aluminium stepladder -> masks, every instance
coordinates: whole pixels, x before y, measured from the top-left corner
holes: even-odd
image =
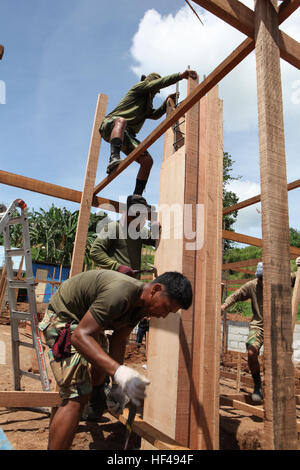
[[[10,314],[11,332],[12,356],[14,387],[15,390],[21,390],[21,380],[22,376],[27,376],[41,381],[43,391],[50,391],[50,385],[40,332],[38,326],[38,318],[36,305],[35,288],[35,283],[33,275],[31,252],[30,246],[29,229],[27,207],[23,200],[17,199],[10,205],[6,211],[0,214],[0,233],[3,233],[4,241],[5,261],[7,272],[7,290]],[[27,347],[35,349],[39,368],[39,374],[35,374],[27,371],[21,370],[20,365],[20,346]],[[22,226],[23,244],[23,248],[19,249],[12,249],[10,237],[10,225],[20,224]],[[12,258],[15,256],[24,256],[26,269],[26,277],[21,280],[14,280],[13,265]],[[21,288],[26,289],[29,307],[29,312],[22,312],[17,310],[15,289]],[[20,341],[19,334],[19,321],[27,321],[31,323],[32,337],[32,343]],[[17,209],[21,209],[21,215],[16,217],[15,212]]]

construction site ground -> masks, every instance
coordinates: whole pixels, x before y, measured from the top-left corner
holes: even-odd
[[[30,410],[9,409],[0,407],[0,425],[15,450],[47,450],[49,419],[49,414]],[[261,450],[263,444],[264,424],[262,419],[240,410],[235,409],[230,406],[221,406],[220,411],[220,450]],[[125,427],[107,412],[99,423],[81,421],[72,445],[72,450],[123,450],[125,435]],[[14,390],[11,357],[10,325],[7,316],[0,316],[0,342],[5,343],[6,355],[6,364],[0,364],[0,391],[10,391]],[[125,364],[136,369],[142,374],[147,375],[147,369],[146,348],[144,344],[138,349],[134,342],[130,342],[127,347]],[[222,377],[222,371],[232,372],[236,370],[233,365],[236,361],[236,353],[227,352],[221,359],[220,394],[236,394],[236,380]],[[21,369],[30,370],[32,366],[32,351],[27,348],[22,348],[21,361]],[[22,388],[27,391],[42,391],[40,382],[24,377],[22,381]],[[241,360],[241,377],[250,377],[247,365],[246,355],[243,353]],[[141,438],[133,433],[130,442],[129,449],[136,450],[140,448]],[[30,336],[28,328],[20,328],[20,335],[25,342]],[[55,384],[48,361],[47,354],[45,354],[48,365],[48,371],[51,382],[51,391],[55,391]],[[248,393],[252,390],[241,381],[240,393]],[[238,314],[229,319],[241,320]],[[298,420],[300,417],[300,411],[299,406],[297,410]],[[263,358],[259,358],[263,366]]]

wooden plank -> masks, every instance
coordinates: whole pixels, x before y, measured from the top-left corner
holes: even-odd
[[[258,262],[262,261],[262,258],[254,258],[256,259],[251,259],[242,261],[227,263],[223,264],[222,266],[222,270],[230,270],[236,268],[245,267],[256,266]]]
[[[264,409],[257,406],[255,406],[251,405],[244,401],[241,401],[240,398],[238,399],[233,398],[233,396],[222,395],[220,398],[220,406],[230,406],[234,408],[239,410],[244,411],[250,414],[261,418],[264,419]],[[296,420],[296,431],[300,433],[300,420]],[[296,446],[295,451],[297,448]]]
[[[240,284],[244,284],[256,278],[249,278],[247,279],[234,279],[236,280],[232,279],[228,280],[228,284],[232,287],[232,285]]]
[[[297,269],[296,280],[295,282],[292,300],[292,330],[294,331],[295,326],[297,317],[299,304],[300,300],[300,257],[296,259]]]
[[[220,406],[230,406],[234,408],[239,410],[244,411],[252,415],[259,417],[263,419],[264,417],[264,409],[257,406],[251,405],[242,401],[237,400],[229,398],[226,396],[221,396],[220,399]]]
[[[61,403],[61,399],[58,393],[54,392],[19,391],[18,391],[0,391],[0,407],[14,408],[15,407],[48,407],[59,406]]]
[[[202,354],[198,360],[200,369],[199,379],[201,379],[199,399],[200,423],[198,431],[198,449],[205,450],[212,449],[217,450],[219,446],[219,417],[218,413],[219,399],[219,361],[221,346],[220,316],[221,296],[221,265],[222,253],[221,238],[222,208],[220,204],[222,200],[221,196],[223,159],[222,148],[222,128],[220,122],[220,115],[222,115],[222,106],[218,97],[218,89],[216,86],[207,96],[207,102],[206,149],[207,153],[204,194],[203,195],[205,208],[204,221],[204,241],[203,250],[197,249],[197,262],[205,273],[205,277],[198,278],[197,286],[199,286],[200,278],[205,285],[204,305],[198,296],[199,308],[198,314],[203,316],[201,320],[204,324],[204,331],[200,339],[200,350]],[[194,351],[195,358],[199,356],[195,349]],[[205,367],[208,362],[210,367]]]
[[[184,195],[183,206],[184,228],[183,237],[182,272],[190,281],[194,293],[197,285],[196,278],[196,249],[188,249],[191,241],[188,237],[190,235],[187,230],[197,234],[197,222],[196,218],[198,174],[199,129],[199,102],[197,102],[186,114],[185,139],[185,171],[182,177],[184,180]],[[180,344],[178,362],[178,381],[177,392],[176,425],[175,440],[187,446],[191,446],[189,440],[190,416],[190,402],[191,386],[193,386],[192,369],[193,365],[192,350],[195,308],[195,301],[188,310],[182,310],[179,337]],[[188,97],[198,85],[198,80],[189,79],[187,92]]]
[[[263,240],[258,238],[249,236],[235,232],[224,230],[223,231],[223,238],[242,243],[259,247],[262,247],[263,241]],[[300,248],[290,246],[290,254],[293,255],[299,256],[300,254]]]
[[[191,391],[190,432],[190,447],[193,449],[201,448],[203,439],[207,447],[212,447],[207,421],[203,405],[203,399],[204,393],[203,389],[204,365],[204,349],[205,343],[204,339],[205,335],[205,309],[206,287],[205,282],[199,282],[197,288],[194,292],[194,302],[195,308],[193,338],[193,346],[192,373],[193,381]],[[207,189],[206,180],[207,154],[208,150],[207,143],[207,96],[204,96],[199,103],[200,107],[199,126],[199,150],[198,173],[198,203],[204,207],[203,219],[205,220],[206,198],[206,193]],[[203,245],[197,252],[196,257],[196,279],[206,279],[206,267],[205,258],[206,240],[204,236]]]
[[[255,38],[254,21],[254,12],[248,7],[237,0],[193,0],[198,4],[222,19],[232,26],[236,28],[241,32],[253,39]],[[278,44],[280,51],[280,56],[285,60],[299,69],[300,67],[300,44],[285,33],[279,30],[278,33]],[[294,10],[283,9],[281,16],[287,18]]]
[[[285,0],[279,5],[278,12],[278,23],[280,24],[288,18],[293,12],[297,10],[297,9],[300,5],[300,0]]]
[[[261,196],[260,194],[258,195],[253,197],[246,200],[240,202],[229,207],[223,209],[223,215],[225,215],[233,212],[238,210],[260,202],[261,200]],[[300,187],[300,179],[296,180],[297,181],[292,182],[287,185],[287,190],[289,191],[296,188]]]
[[[82,192],[50,183],[35,179],[0,170],[0,183],[11,186],[54,197],[78,203],[81,203]],[[112,200],[100,197],[94,197],[92,203],[93,207],[99,207],[103,205],[113,206],[118,213],[125,209],[125,205]]]
[[[80,206],[79,214],[71,264],[70,274],[69,278],[82,272],[84,257],[86,246],[86,242],[93,198],[93,192],[97,170],[101,141],[101,137],[99,131],[100,124],[104,117],[106,112],[108,97],[103,94],[99,94],[96,109],[94,120],[87,164]]]
[[[122,172],[134,161],[178,120],[198,101],[210,91],[223,78],[231,71],[246,57],[254,50],[255,46],[254,41],[250,39],[246,39],[210,74],[206,78],[203,82],[201,82],[189,96],[179,104],[177,108],[158,126],[152,132],[139,146],[124,159],[122,161],[116,170],[97,185],[94,190],[95,196]]]
[[[259,139],[261,184],[262,224],[263,243],[264,289],[263,309],[264,313],[264,347],[265,369],[264,404],[265,410],[264,423],[265,449],[285,450],[297,448],[294,370],[292,359],[292,344],[293,340],[290,289],[290,262],[289,227],[286,170],[282,97],[280,63],[278,18],[277,13],[277,0],[255,0],[255,28]]]
[[[138,416],[136,416],[132,426],[132,431],[147,441],[158,450],[174,450],[179,451],[190,450],[190,449],[181,445],[171,438],[144,421]],[[114,413],[109,413],[113,416],[126,426],[129,412],[129,410],[125,408],[121,415],[117,415]]]

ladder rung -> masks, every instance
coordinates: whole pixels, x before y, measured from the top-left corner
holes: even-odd
[[[8,287],[11,288],[23,288],[27,289],[31,287],[31,286],[35,286],[35,282],[26,281],[22,280],[8,280]]]
[[[11,225],[17,224],[21,224],[24,223],[24,218],[22,217],[16,217],[14,218],[9,220],[8,224]],[[1,213],[0,216],[1,218]]]
[[[32,319],[32,315],[34,315],[30,312],[24,312],[12,310],[11,313],[12,320],[13,319],[20,320],[31,321]]]
[[[35,349],[33,348],[35,348],[33,344],[34,343],[30,343],[19,341],[18,344],[20,346],[31,348]]]
[[[23,256],[25,255],[25,251],[22,249],[7,249],[6,251],[6,255],[11,257],[16,256]]]
[[[22,375],[38,380],[40,380],[40,375],[34,374],[27,371],[21,370],[19,371],[21,376]]]

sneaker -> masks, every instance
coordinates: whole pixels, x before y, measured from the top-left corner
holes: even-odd
[[[107,167],[106,173],[109,174],[119,166],[119,165],[122,160],[120,156],[121,155],[116,154],[112,154],[110,157],[108,166]]]
[[[251,398],[253,402],[260,402],[264,399],[263,398],[262,386],[261,385],[259,386],[255,386],[253,393],[251,394]]]

